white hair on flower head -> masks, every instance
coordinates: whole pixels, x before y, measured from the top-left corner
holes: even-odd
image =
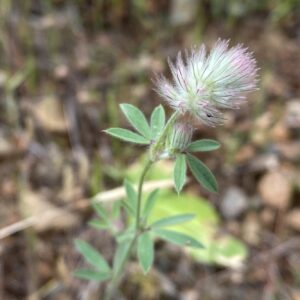
[[[185,51],[185,57],[179,52],[175,64],[168,60],[174,83],[170,83],[163,75],[158,75],[155,81],[157,91],[168,103],[172,108],[183,114],[188,113],[201,120],[206,124],[210,126],[214,126],[222,124],[225,121],[219,108],[237,109],[245,99],[244,94],[256,89],[257,81],[257,71],[256,62],[251,52],[240,44],[231,48],[228,47],[229,41],[224,41],[219,39],[208,54],[204,45],[198,47],[194,47],[189,51]]]

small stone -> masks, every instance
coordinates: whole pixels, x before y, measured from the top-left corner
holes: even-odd
[[[194,0],[190,1],[179,0],[175,0],[170,3],[172,3],[171,7],[170,20],[173,25],[178,26],[187,24],[195,20],[195,19],[197,12],[197,8],[198,2]]]
[[[254,157],[255,155],[255,150],[253,146],[249,144],[244,146],[236,153],[235,157],[235,161],[238,163],[242,163],[248,161]]]
[[[279,166],[279,160],[277,155],[275,154],[270,153],[266,154],[263,154],[256,157],[251,161],[250,165],[250,169],[255,172],[260,172],[268,170],[273,170]]]
[[[264,208],[260,214],[260,219],[263,225],[267,226],[271,226],[273,224],[276,217],[275,211],[270,208]]]
[[[249,243],[251,245],[258,245],[260,241],[260,236],[261,226],[257,216],[255,213],[251,213],[249,214],[248,214],[245,221],[244,220],[243,229],[243,234],[245,241]]]
[[[145,85],[143,84],[137,84],[139,85],[135,85],[132,87],[132,91],[131,91],[134,98],[141,98],[145,97],[146,93],[147,93],[147,89]]]
[[[75,226],[79,223],[79,217],[75,214],[71,212],[64,208],[57,207],[47,200],[44,194],[35,192],[24,187],[21,192],[22,209],[24,214],[28,217],[34,218],[34,225],[35,229],[39,232],[43,232],[49,230],[65,230],[71,228]]]
[[[56,78],[62,80],[60,79],[64,79],[68,77],[69,75],[69,69],[67,65],[62,64],[58,66],[54,69],[54,74]]]
[[[231,233],[232,234],[236,236],[239,236],[241,233],[241,228],[240,223],[239,221],[231,220],[226,222],[226,231]]]
[[[240,188],[236,187],[230,187],[225,193],[223,200],[222,198],[221,206],[220,208],[222,213],[225,217],[229,219],[232,218],[236,218],[242,214],[247,208],[248,206],[248,201],[247,197],[243,191]]]
[[[277,142],[282,142],[287,141],[290,137],[289,131],[287,127],[284,122],[280,121],[272,128],[271,133],[272,140],[276,141]]]
[[[44,98],[38,103],[29,105],[29,108],[33,113],[38,123],[46,130],[57,133],[63,133],[67,132],[68,127],[65,119],[62,102],[57,98],[50,96]]]
[[[258,185],[258,190],[263,202],[267,205],[281,210],[285,210],[289,206],[291,198],[292,188],[291,184],[286,177],[279,171],[271,171],[264,175],[261,179]]]
[[[251,139],[252,143],[256,146],[261,146],[265,145],[268,140],[268,136],[266,131],[255,130],[251,135]]]
[[[199,296],[197,291],[195,290],[186,290],[182,292],[180,296],[180,300],[195,300],[199,299]]]
[[[295,208],[297,209],[294,209],[286,215],[286,222],[289,227],[295,230],[300,231],[300,208]]]
[[[0,132],[0,159],[4,159],[13,158],[22,154],[28,149],[28,147],[30,140],[30,136],[25,132],[19,132],[15,133],[12,135],[6,135],[2,132]]]
[[[294,129],[300,128],[300,99],[297,99],[290,101],[287,103],[287,107],[285,117],[285,122],[287,127]]]
[[[291,299],[294,300],[300,300],[300,289],[296,289],[292,291],[293,298]]]
[[[273,115],[269,112],[267,112],[262,115],[256,119],[253,125],[253,130],[251,136],[251,140],[254,145],[261,146],[265,145],[268,141],[270,134],[270,128],[272,124],[273,120]]]
[[[300,160],[300,142],[298,141],[290,141],[288,142],[280,143],[276,144],[276,148],[275,148],[280,154],[282,156],[286,159],[295,162],[299,162]]]
[[[271,126],[273,119],[272,113],[268,111],[267,111],[256,119],[254,125],[255,128],[261,130],[259,131],[266,130]]]

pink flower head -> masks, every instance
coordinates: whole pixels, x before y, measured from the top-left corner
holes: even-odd
[[[257,79],[257,71],[256,62],[251,53],[240,44],[232,48],[228,48],[228,41],[218,40],[208,55],[204,45],[192,48],[190,51],[186,51],[184,60],[179,52],[175,65],[169,60],[169,65],[173,79],[173,83],[170,83],[163,75],[157,76],[155,84],[158,92],[169,104],[174,109],[183,114],[188,113],[201,120],[206,124],[210,126],[214,126],[222,124],[225,121],[219,108],[223,108],[236,109],[245,99],[244,94],[256,89]]]

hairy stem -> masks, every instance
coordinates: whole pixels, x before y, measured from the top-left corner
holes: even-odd
[[[167,137],[170,129],[175,122],[179,114],[180,113],[176,112],[170,117],[163,131],[158,138],[155,144],[151,147],[150,152],[150,159],[146,165],[140,177],[138,185],[137,202],[137,206],[135,218],[135,233],[133,238],[130,242],[130,245],[127,252],[121,267],[118,272],[114,273],[113,277],[106,291],[105,295],[104,300],[111,300],[115,291],[120,283],[121,275],[123,271],[125,265],[129,258],[130,253],[136,242],[140,233],[141,229],[141,213],[142,191],[144,182],[146,175],[153,163],[159,159],[159,155],[161,150],[164,146]]]
[[[131,251],[135,244],[140,233],[141,225],[140,219],[141,213],[141,206],[142,198],[143,186],[145,178],[147,174],[147,173],[154,162],[150,161],[148,161],[140,177],[138,185],[137,204],[136,214],[135,219],[135,234],[133,238],[130,242],[130,245],[127,252],[124,260],[121,267],[118,272],[114,273],[113,277],[109,285],[106,290],[104,300],[111,300],[115,290],[118,286],[120,281],[122,272],[125,265],[129,258],[130,254]]]
[[[153,163],[152,161],[149,161],[145,167],[141,175],[138,186],[137,204],[136,215],[135,222],[136,220],[135,227],[135,233],[136,237],[139,233],[140,227],[141,203],[142,199],[142,190],[145,177],[148,171]]]

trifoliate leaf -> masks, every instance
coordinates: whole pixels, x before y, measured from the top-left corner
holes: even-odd
[[[148,231],[149,232],[145,232],[139,236],[138,241],[138,247],[137,249],[138,253],[138,257],[140,265],[145,274],[149,271],[153,263],[154,257],[154,246],[152,238],[150,232]]]
[[[74,272],[74,276],[75,276],[82,279],[98,281],[104,281],[110,278],[111,274],[112,273],[105,273],[91,270],[87,269],[79,269]]]
[[[97,250],[88,243],[82,240],[78,239],[76,240],[75,241],[75,246],[78,251],[82,254],[86,261],[96,268],[98,270],[104,273],[107,273],[111,271],[109,266],[105,259],[102,256]]]
[[[155,229],[153,232],[159,237],[174,244],[182,246],[187,246],[199,248],[203,248],[203,246],[200,242],[193,238],[185,234],[178,232],[169,230],[161,229]]]
[[[147,220],[148,217],[152,210],[154,206],[158,195],[159,189],[156,189],[150,193],[146,201],[146,203],[143,209],[143,213],[142,214],[144,219]]]
[[[187,161],[190,169],[192,173],[197,180],[198,182],[202,184],[204,188],[211,192],[216,192],[218,191],[218,187],[217,182],[214,176],[207,166],[204,164],[198,159],[194,156],[189,154],[187,156]]]
[[[155,139],[162,131],[165,125],[165,113],[163,108],[161,104],[154,109],[154,110],[151,115],[151,123],[150,121],[151,127],[151,133],[152,139]]]
[[[136,107],[130,104],[121,104],[120,107],[126,117],[132,126],[141,134],[147,139],[150,140],[151,138],[151,131],[148,123],[143,113]]]
[[[129,130],[121,128],[110,128],[106,130],[103,131],[110,135],[117,138],[122,140],[125,141],[138,144],[149,144],[150,142],[149,140],[142,136]]]
[[[204,152],[216,150],[220,148],[220,143],[214,140],[210,139],[200,139],[202,140],[197,140],[193,142],[188,146],[187,151],[194,152]]]
[[[193,214],[182,214],[178,215],[172,216],[164,218],[158,220],[149,226],[152,228],[160,228],[168,226],[177,225],[177,224],[186,222],[191,220],[195,217],[194,216]]]
[[[183,187],[185,183],[186,179],[186,168],[187,170],[186,163],[186,159],[184,154],[177,154],[174,168],[173,175],[175,186],[177,193],[179,194]]]

